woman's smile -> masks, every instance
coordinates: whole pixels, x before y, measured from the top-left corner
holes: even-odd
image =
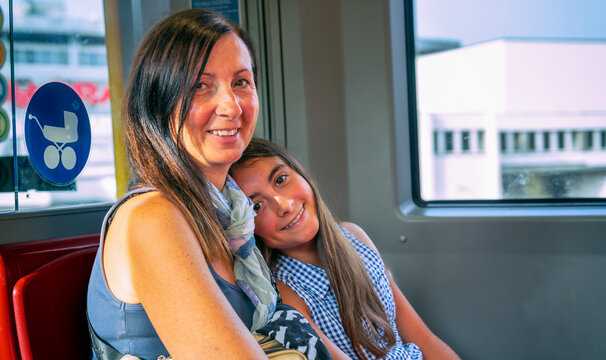
[[[236,129],[226,130],[209,130],[208,132],[213,135],[221,137],[234,137],[239,131],[239,129],[237,127]]]

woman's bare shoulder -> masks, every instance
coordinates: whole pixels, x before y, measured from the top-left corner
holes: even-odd
[[[144,264],[156,263],[167,254],[175,251],[177,246],[184,246],[178,242],[186,240],[191,244],[190,248],[196,248],[197,240],[193,235],[184,217],[177,207],[159,192],[154,191],[135,196],[124,202],[118,209],[110,225],[105,239],[103,253],[103,261],[107,282],[114,295],[122,301],[129,303],[139,303],[140,299],[135,290],[134,278],[141,267],[134,264],[138,260],[145,258]],[[176,241],[174,234],[180,234]]]
[[[129,242],[134,241],[142,237],[147,238],[150,234],[154,234],[157,239],[161,239],[166,235],[173,234],[176,232],[190,232],[191,228],[184,215],[177,205],[161,193],[157,191],[152,191],[134,197],[126,201],[118,210],[113,222],[120,223],[127,227],[128,231],[122,233],[127,236]]]
[[[178,208],[179,207],[161,193],[157,191],[152,191],[130,198],[121,206],[115,216],[124,216],[134,221],[152,221],[161,220],[166,217],[168,217],[167,221],[175,217],[184,217]]]

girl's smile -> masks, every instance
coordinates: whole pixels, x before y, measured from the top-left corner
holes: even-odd
[[[282,229],[285,230],[291,228],[299,224],[304,211],[304,206],[302,206],[300,211],[299,211],[294,219],[286,226]]]

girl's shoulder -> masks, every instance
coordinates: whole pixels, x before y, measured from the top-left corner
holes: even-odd
[[[356,239],[376,253],[379,256],[379,252],[378,250],[370,238],[366,233],[361,227],[354,223],[348,222],[342,222],[339,224],[341,228],[353,235]],[[347,236],[347,233],[344,234]]]

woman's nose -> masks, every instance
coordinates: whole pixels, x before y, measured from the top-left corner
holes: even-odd
[[[284,215],[288,213],[292,210],[294,206],[294,202],[293,200],[286,197],[277,195],[278,196],[274,196],[275,201],[276,201],[278,212],[280,216]]]
[[[242,112],[240,105],[236,96],[230,87],[225,86],[219,91],[215,113],[220,116],[225,116],[233,119],[239,117]]]

